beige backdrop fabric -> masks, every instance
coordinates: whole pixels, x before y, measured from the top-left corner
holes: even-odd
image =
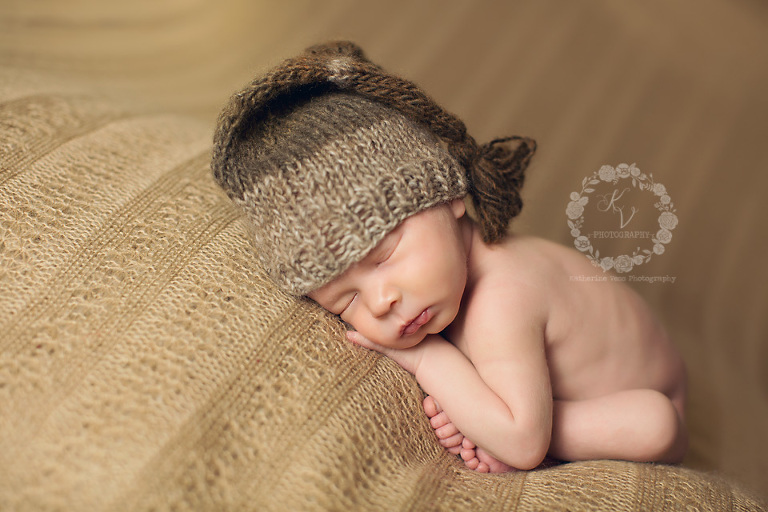
[[[623,497],[629,507],[669,497],[652,484],[658,472],[688,475],[680,469],[588,464],[487,481],[466,475],[435,449],[424,423],[386,417],[370,428],[355,393],[373,392],[371,372],[382,372],[399,387],[374,394],[386,411],[406,405],[404,418],[419,418],[414,386],[391,365],[328,341],[325,317],[307,305],[274,296],[252,265],[238,216],[207,177],[208,152],[215,114],[230,94],[257,72],[312,43],[330,38],[353,38],[377,62],[418,82],[448,109],[461,116],[479,141],[516,132],[535,137],[540,144],[524,192],[525,208],[514,229],[571,244],[565,213],[570,193],[603,164],[634,163],[666,186],[681,219],[667,250],[635,273],[676,277],[674,284],[632,283],[662,317],[689,364],[691,449],[685,465],[724,475],[768,496],[768,272],[764,265],[768,241],[768,218],[760,209],[768,185],[765,141],[768,115],[768,15],[759,2],[552,2],[354,2],[140,1],[127,4],[81,0],[28,2],[0,0],[0,65],[6,69],[2,83],[2,220],[0,320],[1,498],[54,507],[58,498],[45,482],[92,505],[146,505],[166,488],[176,493],[176,502],[229,503],[264,492],[291,499],[291,482],[316,481],[316,501],[342,499],[355,485],[354,475],[331,490],[323,487],[321,452],[299,456],[304,465],[284,467],[298,448],[311,451],[312,425],[332,426],[315,435],[335,437],[347,451],[333,455],[329,468],[361,460],[375,469],[380,453],[359,448],[367,434],[373,447],[386,444],[373,433],[398,432],[390,442],[416,451],[433,465],[407,464],[395,475],[406,504],[411,493],[440,485],[440,474],[480,492],[496,489],[505,508],[524,503],[535,487],[555,486],[550,471],[582,480],[596,471],[614,471],[646,490]],[[273,446],[260,445],[254,437],[279,433],[309,413],[312,420]],[[303,410],[280,408],[287,393],[309,393]],[[615,240],[605,247],[620,254],[633,250],[635,241]],[[397,493],[397,485],[379,487],[391,475],[372,471],[374,488]],[[113,392],[135,385],[146,391],[129,399]],[[82,84],[119,102],[74,92]],[[636,222],[651,222],[657,213],[647,207],[638,213]],[[339,389],[312,404],[312,389]],[[254,377],[272,372],[286,378],[268,383]],[[720,480],[706,481],[711,493],[725,492]],[[346,372],[328,374],[342,359]]]

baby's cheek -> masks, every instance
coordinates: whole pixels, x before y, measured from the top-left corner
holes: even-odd
[[[369,329],[365,330],[359,330],[360,334],[361,334],[369,340],[375,343],[384,347],[391,348],[399,348],[397,345],[397,341],[387,337],[381,332],[376,330]]]
[[[388,340],[382,338],[381,333],[375,332],[369,330],[364,330],[358,331],[369,340],[380,345],[388,346],[392,343],[388,343]]]
[[[342,319],[345,323],[348,329],[355,331],[359,333],[366,338],[374,342],[376,336],[366,324],[353,316],[346,320]]]

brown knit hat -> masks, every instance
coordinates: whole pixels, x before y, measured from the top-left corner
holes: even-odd
[[[516,137],[496,141],[479,148],[460,120],[440,108],[412,83],[384,72],[365,58],[358,46],[344,42],[316,46],[265,74],[234,95],[220,115],[215,135],[212,167],[215,179],[235,202],[244,208],[250,221],[258,258],[272,279],[286,292],[301,296],[330,281],[367,254],[384,236],[409,216],[430,207],[471,193],[485,241],[494,242],[503,238],[510,219],[519,212],[522,205],[519,195],[523,172],[536,146],[531,139]]]

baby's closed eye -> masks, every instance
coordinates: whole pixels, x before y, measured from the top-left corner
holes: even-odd
[[[343,317],[343,316],[349,309],[357,297],[358,295],[357,293],[353,293],[348,299],[345,303],[338,315]]]

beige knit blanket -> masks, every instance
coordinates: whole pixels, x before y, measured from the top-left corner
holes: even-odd
[[[267,511],[360,510],[761,510],[759,501],[718,477],[681,467],[602,461],[568,464],[535,471],[489,476],[472,473],[439,446],[421,409],[422,394],[414,379],[388,360],[345,343],[340,325],[315,305],[277,293],[258,270],[239,213],[213,183],[209,169],[210,129],[180,117],[141,115],[87,93],[62,88],[35,74],[3,69],[0,76],[0,510],[262,510]]]

